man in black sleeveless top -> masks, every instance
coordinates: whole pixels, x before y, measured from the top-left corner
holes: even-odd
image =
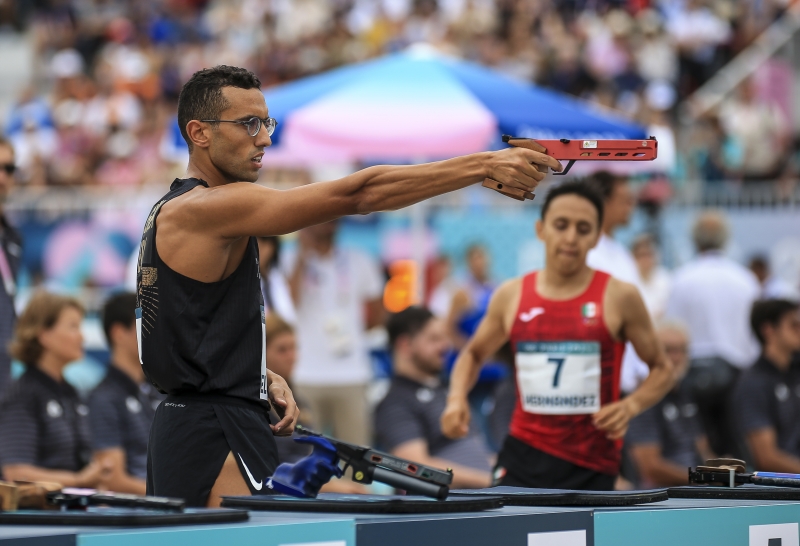
[[[375,166],[336,181],[279,191],[248,183],[257,181],[264,148],[270,145],[274,128],[256,75],[241,68],[221,66],[196,72],[183,88],[179,98],[178,121],[190,152],[186,179],[176,179],[165,196],[154,206],[145,226],[139,257],[137,323],[141,362],[149,380],[169,395],[155,413],[148,450],[148,494],[183,497],[189,506],[218,505],[221,496],[264,493],[264,484],[277,465],[274,435],[291,435],[299,412],[286,382],[268,370],[264,352],[264,311],[260,285],[256,236],[280,235],[346,215],[396,209],[483,181],[485,177],[530,192],[543,177],[536,164],[561,170],[560,164],[549,156],[521,148],[482,153],[429,164],[397,167]],[[269,424],[268,407],[271,401],[282,418],[277,424]]]

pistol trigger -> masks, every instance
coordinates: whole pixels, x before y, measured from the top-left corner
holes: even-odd
[[[553,174],[554,176],[565,175],[569,172],[571,168],[574,164],[576,160],[572,159],[574,160],[569,160],[566,167],[563,171],[559,172],[554,172]]]

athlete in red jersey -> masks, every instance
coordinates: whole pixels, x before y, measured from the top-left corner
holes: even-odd
[[[658,341],[637,288],[586,266],[586,254],[598,241],[602,219],[602,199],[585,183],[571,182],[552,189],[542,206],[542,217],[536,224],[537,235],[545,244],[546,259],[544,269],[506,282],[497,290],[476,333],[459,356],[452,375],[448,404],[442,417],[443,432],[453,438],[466,434],[470,417],[467,394],[475,382],[482,363],[510,339],[515,355],[517,399],[509,434],[498,457],[496,476],[500,484],[526,487],[612,490],[619,470],[621,443],[630,419],[660,400],[673,386],[672,366]],[[631,341],[638,355],[650,366],[650,375],[635,392],[620,401],[619,378],[624,342]]]

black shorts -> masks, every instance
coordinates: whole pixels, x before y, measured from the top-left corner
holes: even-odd
[[[497,485],[549,489],[608,491],[614,490],[616,476],[602,473],[579,466],[541,451],[509,435],[506,439],[498,456],[498,462],[494,473]]]
[[[147,465],[147,494],[185,499],[187,506],[198,507],[206,506],[208,497],[229,452],[233,453],[243,477],[252,494],[265,493],[267,478],[271,477],[278,464],[276,443],[269,425],[268,409],[255,402],[225,396],[193,394],[189,395],[170,395],[161,403],[156,411],[150,434]]]

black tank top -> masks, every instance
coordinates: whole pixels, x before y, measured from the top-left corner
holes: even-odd
[[[160,258],[156,245],[156,218],[165,203],[201,185],[207,188],[207,183],[198,179],[176,179],[165,196],[152,208],[145,225],[140,249],[137,273],[137,299],[136,320],[140,360],[147,378],[162,391],[171,394],[203,393],[232,396],[256,401],[269,399],[265,387],[266,369],[263,296],[261,291],[256,238],[251,237],[241,263],[231,275],[221,281],[206,283],[189,278],[170,269]]]

